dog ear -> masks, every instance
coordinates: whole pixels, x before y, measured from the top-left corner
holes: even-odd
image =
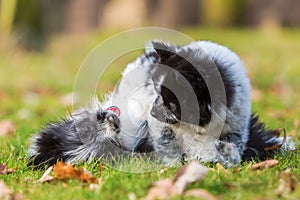
[[[159,41],[152,41],[152,45],[159,58],[159,63],[170,67],[181,73],[188,73],[198,75],[197,70],[187,59],[191,59],[190,58],[195,52],[194,53],[192,49],[181,49],[178,47]]]
[[[163,62],[170,58],[172,56],[176,54],[175,51],[175,47],[166,43],[165,43],[161,41],[152,41],[152,45],[154,49],[158,55],[160,59],[160,62]]]

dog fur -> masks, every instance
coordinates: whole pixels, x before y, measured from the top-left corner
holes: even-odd
[[[112,143],[124,151],[145,153],[154,152],[157,158],[167,165],[171,165],[182,160],[186,161],[197,160],[204,162],[219,162],[228,167],[237,164],[242,160],[248,160],[254,158],[264,159],[267,154],[265,147],[281,144],[282,139],[277,137],[273,130],[268,130],[251,112],[251,89],[250,82],[243,64],[238,56],[226,47],[207,41],[196,41],[183,46],[176,46],[159,41],[153,41],[145,49],[145,53],[128,65],[116,90],[108,96],[104,102],[94,102],[92,108],[78,111],[67,118],[58,122],[49,124],[39,133],[32,138],[32,145],[29,149],[29,164],[37,165],[43,163],[51,165],[58,160],[69,162],[89,161],[113,153]],[[120,116],[105,109],[111,106],[116,106],[122,111]],[[221,84],[216,82],[221,79]]]

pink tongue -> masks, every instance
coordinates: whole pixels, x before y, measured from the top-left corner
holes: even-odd
[[[120,109],[119,108],[115,106],[112,106],[108,108],[105,110],[109,110],[113,112],[119,117],[120,115]]]

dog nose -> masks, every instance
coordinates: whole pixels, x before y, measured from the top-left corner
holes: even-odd
[[[119,128],[120,122],[120,121],[117,115],[113,113],[110,113],[110,112],[106,114],[106,120],[110,123],[117,129]]]

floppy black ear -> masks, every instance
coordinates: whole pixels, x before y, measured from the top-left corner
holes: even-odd
[[[152,45],[154,49],[158,55],[160,59],[161,62],[163,62],[170,58],[173,55],[175,55],[175,47],[165,43],[161,41],[152,41]]]
[[[172,68],[181,73],[188,73],[193,74],[196,76],[200,76],[199,72],[197,70],[187,59],[189,59],[195,52],[191,49],[181,49],[175,46],[159,41],[152,41],[152,44],[154,49],[157,54],[159,59],[158,62],[161,64],[166,65]]]

